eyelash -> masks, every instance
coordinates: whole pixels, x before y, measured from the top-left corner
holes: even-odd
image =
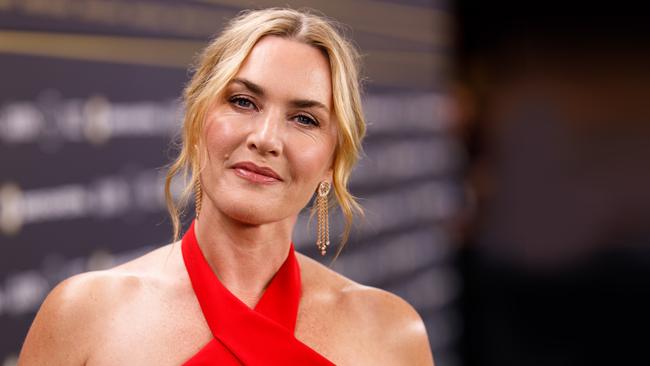
[[[229,102],[237,107],[245,109],[249,109],[248,108],[241,105],[238,103],[243,101],[248,103],[255,108],[256,111],[257,109],[257,108],[253,102],[249,99],[241,96],[234,96],[229,99]]]
[[[294,117],[295,118],[303,118],[307,120],[306,123],[307,124],[300,122],[299,123],[304,125],[308,125],[311,127],[319,127],[320,125],[320,123],[315,119],[310,117],[310,116],[304,114],[300,114]]]
[[[255,110],[258,110],[257,106],[253,102],[253,101],[248,98],[241,96],[234,96],[229,99],[229,102],[235,106],[235,107],[247,110],[250,108],[241,105],[240,103],[243,102],[249,103]],[[314,118],[308,115],[304,114],[299,114],[293,117],[294,118],[304,119],[303,122],[297,122],[300,124],[309,127],[319,127],[320,123]]]

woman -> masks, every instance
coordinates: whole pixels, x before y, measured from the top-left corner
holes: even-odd
[[[223,33],[207,47],[201,57],[199,66],[185,92],[186,110],[182,150],[168,173],[166,192],[176,238],[179,232],[179,210],[170,195],[170,181],[181,171],[192,177],[185,191],[185,198],[194,191],[197,217],[181,241],[162,247],[114,269],[77,275],[59,284],[45,300],[29,332],[18,365],[198,365],[202,364],[291,365],[429,365],[433,363],[424,325],[412,307],[394,295],[358,284],[339,275],[307,257],[294,252],[291,237],[298,214],[316,193],[319,222],[319,247],[324,253],[329,243],[326,220],[327,200],[330,186],[347,220],[346,237],[353,213],[358,207],[346,186],[352,166],[357,158],[365,128],[361,110],[355,51],[324,18],[284,8],[248,12],[233,20]]]

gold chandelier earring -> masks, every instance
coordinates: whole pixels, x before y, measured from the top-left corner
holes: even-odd
[[[202,196],[202,192],[200,178],[198,176],[194,184],[195,202],[195,216],[198,221],[200,210],[201,210]]]
[[[328,196],[331,186],[329,182],[324,181],[319,184],[317,191],[316,204],[317,212],[318,236],[316,245],[322,256],[324,256],[328,247],[330,244],[328,214]]]

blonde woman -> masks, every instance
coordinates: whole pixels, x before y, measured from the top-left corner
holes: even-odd
[[[349,174],[358,156],[365,130],[361,106],[356,52],[326,19],[308,13],[283,8],[247,12],[236,18],[205,50],[184,95],[186,105],[181,152],[168,173],[166,191],[175,237],[179,238],[179,206],[171,199],[170,182],[179,172],[191,177],[184,193],[195,197],[197,217],[181,240],[110,270],[82,274],[64,281],[49,294],[36,317],[20,354],[19,365],[395,365],[433,365],[423,322],[411,306],[395,295],[355,283],[295,251],[291,239],[297,216],[315,194],[319,225],[318,246],[323,253],[328,249],[327,216],[328,198],[336,201],[347,219],[346,236],[354,211],[361,210],[347,189]]]

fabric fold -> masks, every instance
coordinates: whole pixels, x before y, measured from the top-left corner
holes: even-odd
[[[335,365],[303,343],[296,339],[294,335],[301,290],[300,269],[292,243],[287,258],[269,284],[262,297],[254,309],[250,308],[224,287],[211,269],[200,248],[195,235],[193,222],[182,240],[182,252],[185,265],[204,316],[214,338],[184,364],[188,366],[211,365]]]

